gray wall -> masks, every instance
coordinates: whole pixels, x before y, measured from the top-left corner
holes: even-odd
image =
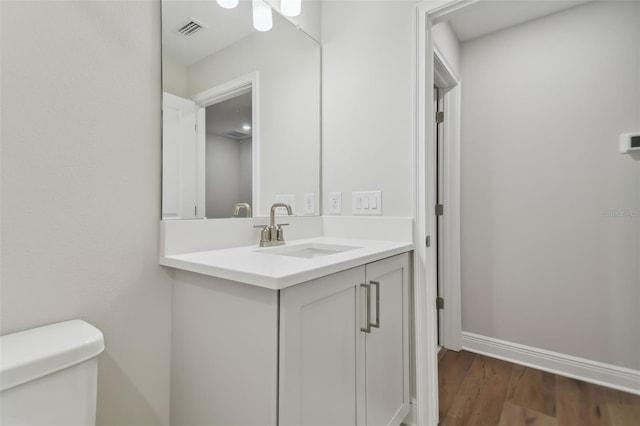
[[[618,134],[640,129],[640,2],[594,2],[486,37],[462,44],[462,281],[463,330],[505,340],[634,369],[640,369],[640,166],[640,159],[618,153]],[[606,211],[620,209],[635,212],[635,216],[609,217]]]
[[[169,395],[171,281],[167,271],[158,265],[158,224],[160,213],[160,6],[158,1],[120,2],[49,2],[1,1],[2,175],[2,223],[1,320],[2,334],[73,318],[82,318],[99,327],[105,334],[106,350],[99,358],[98,425],[168,425]]]
[[[237,203],[247,203],[252,206],[252,152],[250,139],[243,142],[211,133],[206,133],[206,180],[205,184],[206,192],[206,218],[228,218],[233,216],[234,208]],[[244,209],[240,213],[243,217],[246,212]]]
[[[239,171],[239,182],[240,192],[239,190],[240,199],[253,206],[252,199],[252,177],[253,173],[252,168],[252,139],[247,139],[240,143],[239,152],[240,157],[239,164],[240,162]]]

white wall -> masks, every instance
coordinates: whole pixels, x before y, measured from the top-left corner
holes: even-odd
[[[167,271],[158,265],[158,223],[160,215],[160,131],[161,125],[160,54],[160,5],[158,1],[132,2],[47,2],[1,1],[2,106],[2,221],[1,322],[2,334],[73,318],[82,318],[99,327],[105,335],[106,350],[99,358],[98,425],[167,425],[169,417],[169,388],[171,281]],[[30,31],[24,31],[24,22],[29,22]]]
[[[163,90],[164,91],[183,98],[188,98],[188,84],[187,69],[181,65],[163,56],[162,63],[162,70],[163,74],[162,78]]]
[[[432,27],[432,35],[435,46],[446,59],[449,65],[459,78],[460,68],[460,44],[454,32],[449,23],[445,21],[437,24]]]
[[[413,116],[414,51],[413,46],[415,11],[415,1],[339,1],[322,2],[323,78],[323,211],[328,213],[328,193],[338,191],[342,192],[342,215],[351,215],[351,191],[382,190],[382,216],[413,216],[413,159],[412,154],[414,125]]]
[[[319,160],[320,142],[320,49],[316,42],[296,30],[290,23],[283,20],[277,21],[274,15],[274,26],[269,32],[256,34],[245,38],[189,67],[188,72],[190,96],[209,89],[255,71],[259,72],[258,94],[259,100],[259,138],[254,137],[253,142],[258,144],[259,158],[260,206],[254,206],[255,215],[267,216],[276,194],[297,194],[297,206],[302,206],[303,193],[319,191],[320,164]]]
[[[634,369],[640,368],[640,159],[618,154],[618,134],[640,129],[640,2],[594,2],[486,37],[462,44],[462,252],[463,330],[505,340]],[[627,209],[636,216],[607,217],[607,210]]]

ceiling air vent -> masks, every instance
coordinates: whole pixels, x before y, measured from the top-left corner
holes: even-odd
[[[249,136],[248,134],[236,131],[231,131],[226,133],[225,132],[225,136],[235,139],[243,139],[248,137]]]
[[[191,38],[206,27],[206,26],[194,19],[190,18],[179,27],[177,28],[176,32],[186,38]]]

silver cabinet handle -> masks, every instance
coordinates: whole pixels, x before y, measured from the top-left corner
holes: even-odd
[[[372,285],[376,287],[376,321],[375,323],[371,323],[370,326],[376,328],[380,328],[380,283],[376,281],[370,281],[370,285]]]
[[[371,285],[362,283],[360,286],[365,288],[366,295],[365,310],[365,317],[366,327],[360,329],[366,333],[371,333],[371,321],[370,323],[371,317],[370,309],[371,297]]]

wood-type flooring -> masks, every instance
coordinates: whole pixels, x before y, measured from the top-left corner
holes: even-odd
[[[640,426],[640,396],[615,390],[465,351],[456,352],[442,349],[439,355],[439,400],[440,426]]]

